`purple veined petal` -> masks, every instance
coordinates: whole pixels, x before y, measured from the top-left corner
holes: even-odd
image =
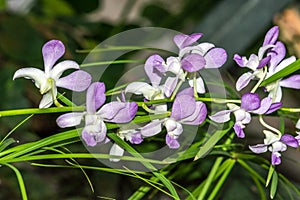
[[[103,105],[106,100],[105,90],[105,84],[102,82],[93,82],[89,87],[86,94],[86,109],[88,113],[94,113]]]
[[[289,146],[296,148],[300,147],[299,146],[298,140],[293,136],[288,134],[284,134],[284,136],[283,134],[280,140],[282,142]]]
[[[108,103],[101,107],[99,111],[97,113],[100,117],[106,121],[116,123],[126,123],[131,121],[134,117],[137,111],[138,107],[138,105],[134,102],[122,102],[115,101]]]
[[[47,78],[45,74],[42,70],[35,68],[22,68],[18,70],[14,73],[13,80],[15,80],[17,78],[24,77],[24,78],[33,80],[36,86],[36,87],[41,88],[41,86],[46,84],[48,76]]]
[[[86,125],[83,130],[82,133],[82,137],[85,142],[88,146],[94,146],[98,143],[103,142],[105,142],[106,138],[106,134],[107,130],[105,123],[101,120],[99,120],[92,125]]]
[[[272,166],[273,165],[279,165],[281,162],[281,154],[278,152],[272,152],[271,159]]]
[[[54,100],[53,101],[53,96],[54,94],[55,98],[56,98],[57,94],[57,89],[55,88],[51,89],[53,90],[53,94],[52,96],[52,94],[51,91],[48,92],[44,94],[40,102],[39,107],[40,108],[48,108],[53,104]]]
[[[60,116],[56,119],[56,122],[58,126],[62,128],[75,126],[80,124],[81,121],[83,117],[83,113],[81,112],[73,112],[71,113],[67,113]]]
[[[197,40],[201,38],[203,34],[201,33],[196,33],[189,35],[181,34],[175,35],[173,39],[174,43],[178,46],[179,49],[181,49],[185,47],[189,46],[196,42]]]
[[[202,102],[196,102],[196,106],[195,110],[193,114],[187,117],[182,119],[181,122],[185,124],[194,125],[198,125],[202,124],[205,119],[206,119],[207,115],[207,110],[206,105]]]
[[[56,86],[59,87],[65,88],[74,91],[79,92],[83,91],[87,89],[91,83],[92,78],[90,74],[82,70],[78,70],[66,76],[61,78],[56,81]]]
[[[233,129],[234,127],[235,134],[236,132],[237,137],[242,138],[246,137],[245,136],[244,129],[243,131],[244,126],[243,125],[239,123],[235,123]]]
[[[275,67],[274,73],[276,73],[283,69],[287,67],[291,64],[296,61],[296,57],[294,56],[290,56],[292,57],[287,58],[281,61],[279,65]]]
[[[279,85],[280,83],[280,86],[288,88],[299,89],[300,89],[300,75],[293,75],[285,79],[280,80]]]
[[[239,78],[236,83],[236,87],[237,91],[239,91],[246,87],[252,79],[256,78],[255,77],[251,72],[247,72],[243,74],[242,74]]]
[[[50,72],[49,76],[53,78],[54,80],[58,80],[64,71],[68,70],[69,69],[80,69],[79,65],[75,62],[70,60],[66,60],[64,61],[63,61],[54,66]]]
[[[207,52],[204,57],[205,61],[206,61],[205,68],[219,68],[225,63],[227,59],[227,55],[226,51],[222,48],[213,48]]]
[[[216,113],[213,115],[209,116],[209,118],[213,121],[218,123],[222,123],[226,122],[230,120],[230,113],[234,111],[231,110],[222,110],[224,111],[220,111]]]
[[[65,48],[63,43],[61,41],[57,40],[51,40],[44,44],[44,45],[42,48],[43,59],[44,61],[45,73],[48,74],[55,63],[58,59],[62,57],[65,52]]]
[[[202,94],[206,93],[205,92],[205,88],[204,83],[202,77],[198,77],[196,80],[196,89],[197,93]],[[190,82],[188,82],[191,87],[194,87],[194,80],[192,79],[190,80],[188,81]]]
[[[245,109],[247,111],[251,111],[255,110],[259,108],[261,104],[261,101],[258,94],[254,93],[247,93],[243,95],[242,94],[241,103],[241,108]]]
[[[278,41],[273,49],[270,50],[267,55],[272,57],[269,63],[269,70],[270,72],[274,72],[275,71],[275,67],[283,60],[286,54],[286,49],[283,43],[279,41]]]
[[[181,65],[184,70],[190,72],[195,72],[201,69],[206,65],[206,61],[205,61],[204,57],[198,54],[193,54],[195,53],[185,56],[181,61]]]
[[[168,134],[166,134],[166,143],[170,149],[178,149],[180,146],[179,141],[178,143],[177,139],[175,139],[171,136]]]
[[[266,113],[264,114],[269,114],[274,112],[282,107],[283,103],[282,105],[282,102],[275,102],[277,103],[272,103],[270,107]]]
[[[131,139],[130,140],[129,139],[130,143],[134,144],[138,144],[142,143],[143,139],[141,134],[142,133],[138,132],[136,133],[135,133],[131,135]]]
[[[172,94],[174,90],[177,85],[178,81],[178,77],[168,77],[163,87],[163,91],[164,91],[166,97],[170,97]]]
[[[169,119],[167,119],[164,124],[164,125],[166,128],[168,134],[171,135],[178,136],[183,132],[183,128],[182,125],[171,118]]]
[[[133,82],[129,84],[128,84],[126,88],[125,89],[125,93],[132,93],[137,95],[141,95],[141,94],[148,100],[153,100],[154,97],[157,92],[158,92],[157,89],[147,83],[141,82]]]
[[[266,34],[264,39],[263,46],[271,44],[274,44],[277,40],[279,33],[279,27],[277,26],[273,26]]]
[[[256,144],[258,145],[249,146],[249,149],[253,152],[258,154],[261,153],[267,152],[268,148],[268,146],[264,144]]]
[[[164,63],[164,61],[162,57],[156,54],[155,54],[151,56],[146,60],[144,67],[146,73],[150,80],[152,84],[157,86],[159,85],[163,75],[162,73],[166,71],[162,71],[162,66]]]
[[[241,67],[245,67],[248,61],[245,56],[241,57],[240,55],[236,54],[234,54],[233,60]]]
[[[176,96],[187,95],[193,97],[194,97],[194,89],[191,87],[189,87],[182,90],[183,91],[178,92]]]
[[[176,97],[172,107],[171,118],[173,118],[177,121],[178,121],[192,115],[195,111],[196,107],[196,103],[195,98],[187,95],[181,95]]]
[[[161,132],[162,130],[162,121],[160,120],[154,120],[152,121],[143,127],[141,129],[141,135],[144,137],[150,137],[155,135]]]
[[[117,156],[119,157],[123,156],[124,152],[124,149],[120,147],[120,146],[115,143],[114,143],[111,148],[109,154],[109,155],[113,156]],[[120,158],[110,158],[109,160],[112,162],[119,162],[120,160]]]
[[[270,108],[272,104],[272,98],[268,97],[265,97],[265,98],[261,100],[260,107],[257,109],[250,112],[258,114],[263,114],[267,112]]]
[[[257,69],[260,69],[267,65],[271,59],[271,56],[268,56],[259,61],[259,65],[258,65]]]

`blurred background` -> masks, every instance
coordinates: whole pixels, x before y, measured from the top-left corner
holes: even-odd
[[[295,0],[214,0],[175,0],[171,1],[163,0],[87,0],[83,1],[61,0],[0,0],[0,110],[37,107],[41,97],[38,91],[30,81],[23,79],[12,81],[13,74],[19,68],[27,66],[43,67],[41,51],[42,45],[47,41],[53,39],[60,39],[66,46],[66,53],[63,59],[71,59],[81,63],[86,55],[78,50],[92,49],[102,41],[120,32],[134,28],[143,27],[161,27],[179,31],[188,34],[201,31],[204,35],[200,42],[208,41],[227,50],[229,58],[224,68],[224,79],[233,85],[237,77],[242,73],[232,61],[233,54],[248,55],[252,52],[256,53],[267,30],[274,25],[278,25],[280,29],[280,40],[284,41],[287,46],[289,54],[300,57],[300,20],[299,9],[300,2]],[[141,185],[139,181],[123,176],[96,171],[87,171],[95,188],[94,195],[80,170],[74,169],[61,169],[32,167],[29,163],[18,163],[17,165],[24,177],[30,199],[98,199],[102,197],[125,199]],[[59,130],[55,122],[57,115],[39,115],[33,117],[29,122],[23,125],[13,134],[14,138],[22,143],[34,141],[58,132]],[[0,168],[0,199],[20,199],[19,190],[15,176],[9,169]],[[224,199],[241,199],[245,197],[255,197],[249,191],[249,184],[246,180],[241,184],[242,176],[238,171],[233,175],[241,179],[234,179],[224,193]],[[25,117],[20,115],[19,117],[0,118],[0,137],[2,138]],[[114,82],[120,77],[125,69],[125,65],[120,65],[106,81]],[[299,94],[292,94],[293,98],[285,99],[291,107],[298,103]],[[99,161],[87,160],[81,160],[83,164],[100,166]],[[77,151],[86,151],[80,143],[69,148]],[[199,167],[199,174],[195,174],[195,177],[207,169]],[[60,164],[62,161],[48,161],[52,164]],[[195,180],[191,177],[191,185]],[[187,181],[182,177],[182,182]]]

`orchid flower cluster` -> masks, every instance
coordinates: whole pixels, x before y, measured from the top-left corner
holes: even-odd
[[[45,71],[35,68],[23,68],[16,71],[13,79],[21,77],[32,79],[43,96],[38,108],[47,108],[54,104],[58,106],[62,106],[58,101],[57,86],[78,92],[86,91],[85,111],[66,113],[57,118],[57,125],[62,128],[76,126],[84,122],[84,126],[81,133],[81,137],[88,146],[102,145],[110,140],[107,136],[107,123],[114,123],[119,125],[116,133],[122,140],[126,140],[133,144],[141,144],[146,138],[155,136],[165,130],[165,143],[171,149],[177,149],[181,146],[179,136],[185,133],[183,125],[190,125],[199,126],[208,118],[218,123],[224,123],[230,120],[232,113],[235,119],[233,129],[238,138],[244,138],[246,125],[250,123],[253,115],[258,116],[262,125],[267,129],[263,131],[265,138],[263,144],[252,145],[248,148],[255,153],[271,152],[271,165],[277,165],[281,163],[281,153],[289,146],[296,148],[300,145],[300,133],[296,136],[285,134],[264,122],[263,116],[274,112],[282,107],[282,87],[300,89],[300,75],[293,75],[285,79],[281,79],[262,88],[264,97],[260,97],[256,91],[264,80],[283,69],[296,60],[294,56],[285,59],[286,51],[284,44],[278,40],[279,30],[276,26],[267,31],[264,41],[257,54],[251,54],[249,58],[235,54],[233,60],[241,67],[251,69],[238,78],[236,85],[237,92],[243,90],[249,85],[250,81],[257,81],[255,85],[250,92],[245,92],[236,103],[226,103],[228,109],[209,114],[206,103],[202,102],[198,96],[207,93],[205,81],[199,72],[204,69],[220,68],[227,61],[227,54],[225,50],[207,42],[196,43],[202,36],[201,32],[189,35],[181,34],[175,36],[173,40],[179,50],[178,56],[171,56],[165,59],[157,54],[151,55],[144,64],[144,69],[150,82],[135,82],[129,83],[116,101],[106,102],[106,92],[105,83],[101,82],[91,83],[91,75],[80,69],[76,62],[67,60],[54,65],[65,52],[65,46],[59,40],[51,40],[44,45],[42,51]],[[159,115],[164,117],[153,117],[150,121],[139,124],[131,123],[135,118],[139,109],[143,109],[151,116]],[[114,143],[110,150],[110,156],[123,156],[124,150],[118,144]],[[142,102],[136,102],[125,99],[129,94],[139,96],[143,98]],[[66,76],[61,78],[63,72],[69,69],[77,70]],[[300,129],[300,119],[296,126]],[[120,160],[115,158],[110,160],[116,162]]]

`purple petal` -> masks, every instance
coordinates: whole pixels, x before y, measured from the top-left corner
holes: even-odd
[[[102,118],[106,121],[116,123],[125,123],[129,122],[134,118],[138,108],[138,105],[134,102],[119,102],[115,101],[104,105],[97,113]]]
[[[201,38],[203,34],[201,33],[196,33],[189,35],[181,34],[175,35],[173,39],[174,43],[178,46],[179,49],[181,49],[185,47],[189,46],[196,42],[197,40]]]
[[[271,59],[271,56],[268,56],[259,61],[259,65],[258,65],[257,69],[260,69],[267,65]]]
[[[65,88],[74,91],[79,92],[83,91],[87,89],[91,83],[92,78],[90,74],[84,71],[80,70],[79,70],[69,74],[69,75],[59,79],[56,82],[56,86],[59,87]]]
[[[291,76],[285,79],[282,79],[280,82],[280,86],[290,88],[296,89],[300,89],[300,75],[295,75]]]
[[[244,57],[239,56],[241,55],[235,54],[233,60],[241,67],[245,67],[247,62],[246,57],[242,56]]]
[[[75,62],[70,60],[65,60],[67,61],[63,61],[54,66],[52,70],[50,72],[50,78],[51,76],[54,80],[58,80],[60,76],[61,76],[63,72],[69,69],[80,69],[79,65]]]
[[[244,132],[243,127],[240,127],[242,126],[238,123],[235,123],[233,129],[234,127],[234,130],[236,134],[239,138],[244,138],[245,137],[245,133]]]
[[[183,91],[178,92],[176,96],[179,97],[177,96],[186,95],[193,97],[194,97],[194,89],[191,87],[189,87],[182,90]]]
[[[196,103],[195,98],[187,95],[181,95],[176,97],[172,107],[171,118],[173,118],[177,121],[178,121],[187,117],[193,114],[196,108]]]
[[[281,108],[283,104],[280,102],[276,102],[278,103],[272,103],[269,109],[268,110],[265,114],[269,114],[276,111],[277,110]]]
[[[86,98],[86,109],[88,113],[95,113],[97,109],[99,109],[104,103],[106,99],[105,92],[105,84],[101,82],[96,82],[91,84],[87,91]]]
[[[261,103],[260,99],[258,94],[254,93],[247,93],[243,95],[241,99],[241,108],[245,109],[247,111],[251,111],[259,108]]]
[[[202,102],[196,102],[196,106],[195,110],[193,114],[181,120],[183,122],[181,123],[192,125],[199,125],[203,123],[203,122],[206,118],[207,114],[207,110],[206,105]]]
[[[269,71],[273,72],[275,68],[284,58],[286,54],[286,49],[283,43],[279,41],[277,41],[275,47],[271,49],[267,55],[270,56],[271,56],[271,58],[269,62]]]
[[[240,91],[241,90],[248,85],[251,80],[255,77],[252,73],[248,72],[240,76],[236,83],[236,87],[237,91]]]
[[[267,97],[263,99],[262,98],[260,106],[258,109],[251,111],[254,113],[259,114],[263,114],[267,112],[270,108],[272,104],[272,98],[268,97]]]
[[[190,72],[195,72],[205,67],[206,62],[203,56],[202,56],[198,54],[190,54],[186,56],[181,60],[181,62],[182,68],[187,71]]]
[[[218,123],[222,123],[226,122],[230,120],[230,112],[231,114],[232,110],[222,110],[224,111],[220,111],[216,113],[213,115],[209,116],[210,119]]]
[[[57,40],[52,40],[44,44],[44,45],[42,49],[44,64],[46,74],[49,72],[54,65],[57,60],[62,57],[65,52],[65,48],[63,43],[61,41]]]
[[[170,147],[168,148],[175,149],[176,149],[180,147],[180,146],[179,142],[168,134],[166,136],[166,144]]]
[[[256,144],[258,145],[250,146],[249,145],[249,149],[253,152],[258,154],[259,153],[263,153],[267,151],[268,150],[268,146],[264,144]]]
[[[277,152],[272,152],[271,159],[272,166],[273,165],[279,165],[281,162],[281,157],[280,159],[281,155],[281,154]]]
[[[177,85],[178,79],[178,77],[168,77],[164,85],[164,89],[163,90],[165,94],[166,97],[170,97],[172,94],[174,90]]]
[[[142,136],[140,132],[138,132],[136,133],[131,136],[130,143],[135,144],[140,144],[143,140]]]
[[[210,50],[209,50],[204,57],[206,62],[205,68],[218,68],[222,66],[226,61],[227,59],[227,55],[226,51],[222,48],[214,48]]]
[[[97,143],[104,142],[106,138],[106,133],[107,129],[105,124],[104,122],[99,120],[98,122],[93,125],[89,125],[85,126],[82,132],[82,137],[84,141],[85,141],[88,146],[95,146]]]
[[[287,145],[292,147],[297,148],[299,147],[298,140],[293,136],[288,134],[284,134],[284,136],[283,134],[280,140],[281,141]]]
[[[73,112],[71,113],[67,113],[62,115],[57,118],[56,122],[58,126],[62,128],[75,126],[80,124],[81,121],[83,116],[83,113],[79,112]]]
[[[150,80],[153,86],[154,85],[159,85],[162,77],[163,76],[162,71],[160,71],[162,64],[163,66],[164,61],[162,57],[156,54],[155,54],[151,56],[146,60],[144,67],[146,73]]]
[[[141,129],[141,135],[145,137],[150,137],[155,135],[161,132],[162,128],[161,125],[162,127],[162,121],[158,120],[153,120],[155,121],[152,121],[146,125]]]
[[[114,143],[111,148],[109,154],[109,155],[113,156],[117,156],[119,157],[123,156],[124,152],[124,149],[120,147],[120,146],[115,143]],[[119,162],[120,160],[120,158],[110,158],[109,160],[112,162]]]
[[[277,40],[279,34],[279,30],[278,26],[275,26],[271,28],[266,34],[264,39],[263,46],[270,44],[274,44]]]

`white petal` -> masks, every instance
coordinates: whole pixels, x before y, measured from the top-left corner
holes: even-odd
[[[44,94],[39,105],[39,108],[47,108],[51,106],[52,105],[54,101],[52,97],[53,97],[54,94],[55,99],[57,95],[57,90],[56,88],[52,88],[52,90],[51,90]],[[51,92],[53,89],[53,94],[52,96],[52,92]]]
[[[62,128],[75,126],[80,124],[81,120],[82,120],[83,114],[82,112],[74,112],[70,113],[67,113],[62,115],[58,117],[56,121],[58,125],[58,126]]]
[[[113,144],[110,150],[109,154],[112,156],[123,156],[124,152],[124,149],[119,146],[120,145],[114,144]],[[110,158],[109,160],[112,162],[119,162],[120,160],[120,158]]]
[[[270,145],[275,142],[280,140],[281,139],[277,136],[279,135],[277,135],[272,132],[268,130],[264,130],[263,132],[265,135],[264,144],[269,145]]]
[[[205,88],[203,80],[201,77],[198,77],[196,80],[196,91],[200,94],[204,94],[205,92]],[[192,87],[194,87],[194,80],[192,79],[190,80],[189,81],[189,85]]]
[[[125,89],[125,93],[133,93],[137,95],[141,95],[142,94],[146,99],[151,100],[152,100],[159,91],[158,90],[147,83],[141,82],[131,82]]]
[[[14,73],[13,80],[17,78],[23,77],[27,79],[32,79],[34,82],[36,86],[36,87],[41,88],[41,85],[45,85],[47,81],[47,78],[45,74],[42,70],[35,68],[22,68],[18,70]]]
[[[78,69],[80,68],[78,64],[76,62],[69,60],[65,60],[67,61],[63,61],[54,66],[50,72],[50,76],[55,80],[58,80],[60,76],[61,76],[63,72],[69,69]]]
[[[292,57],[287,58],[282,61],[281,62],[276,68],[275,66],[275,70],[274,73],[275,73],[283,69],[289,65],[296,61],[296,57],[294,56],[290,56]]]

